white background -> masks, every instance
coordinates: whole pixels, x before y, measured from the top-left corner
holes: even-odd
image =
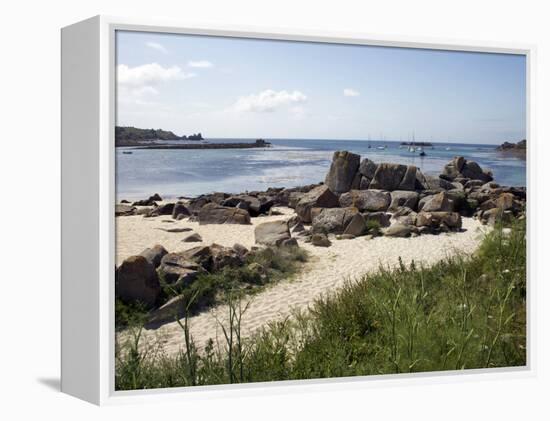
[[[1,188],[0,223],[1,266],[0,277],[0,417],[7,420],[48,418],[69,419],[159,419],[177,417],[183,419],[332,419],[505,419],[548,419],[550,388],[548,357],[550,353],[548,342],[549,291],[547,273],[544,269],[548,223],[543,210],[549,202],[543,198],[548,188],[544,178],[548,165],[550,49],[549,11],[544,8],[545,1],[416,1],[229,0],[156,0],[34,1],[4,1],[1,6],[0,81],[0,184]],[[461,40],[513,42],[536,44],[535,127],[529,142],[533,153],[530,205],[538,210],[531,220],[533,230],[531,282],[536,282],[537,319],[535,348],[538,356],[537,376],[517,380],[451,381],[433,384],[343,389],[328,392],[285,395],[268,395],[235,399],[99,408],[59,393],[60,221],[60,138],[60,28],[97,14],[178,19],[187,23],[241,24],[274,27],[359,32],[366,34]]]

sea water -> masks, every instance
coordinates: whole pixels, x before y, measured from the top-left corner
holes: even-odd
[[[398,142],[378,141],[361,141],[302,139],[267,139],[273,146],[269,148],[232,149],[208,149],[198,150],[116,148],[116,181],[117,199],[143,199],[156,192],[167,199],[182,196],[191,197],[215,191],[233,193],[266,189],[270,187],[291,187],[322,182],[329,168],[334,151],[346,150],[368,158],[378,163],[383,162],[399,163],[418,166],[425,174],[438,175],[444,166],[455,156],[461,156],[479,163],[481,167],[492,170],[496,182],[503,185],[526,186],[526,158],[497,152],[495,145],[448,143],[433,143],[433,147],[422,147],[427,156],[419,156],[420,151],[410,152]],[[254,142],[250,139],[208,139],[210,143]],[[123,151],[132,151],[125,155]]]

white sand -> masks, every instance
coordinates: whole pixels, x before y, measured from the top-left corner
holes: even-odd
[[[334,291],[348,279],[355,279],[367,272],[376,270],[382,265],[397,265],[399,256],[406,265],[413,260],[419,263],[432,264],[450,255],[457,253],[470,254],[476,250],[485,229],[478,221],[471,218],[463,218],[464,232],[435,235],[424,235],[412,238],[398,238],[380,237],[369,240],[362,237],[350,240],[332,240],[332,246],[327,248],[316,247],[299,240],[300,246],[309,251],[311,256],[303,271],[291,280],[282,281],[251,297],[249,308],[243,317],[242,326],[243,336],[249,335],[268,322],[278,320],[290,315],[293,309],[304,310],[319,296]],[[172,223],[163,222],[171,217],[144,218],[140,216],[117,217],[117,265],[126,258],[156,244],[161,244],[170,252],[182,251],[202,244],[208,245],[214,242],[226,246],[239,243],[249,248],[254,245],[254,226],[263,222],[280,219],[288,219],[293,213],[292,209],[279,208],[286,215],[252,218],[252,225],[199,225],[195,222],[179,221]],[[191,333],[197,345],[201,348],[209,338],[222,342],[223,335],[217,319],[222,323],[226,321],[227,306],[222,305],[190,318]],[[154,330],[146,330],[143,337],[149,340],[161,340],[167,354],[175,354],[183,343],[182,329],[174,321]],[[203,243],[184,243],[180,240],[192,232],[168,233],[156,228],[177,228],[188,227],[202,236]]]

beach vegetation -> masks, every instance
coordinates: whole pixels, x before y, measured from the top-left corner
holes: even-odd
[[[116,373],[116,390],[335,377],[522,366],[526,364],[526,220],[513,220],[505,226],[499,224],[485,236],[478,250],[471,256],[455,255],[428,267],[413,262],[406,265],[402,262],[396,267],[382,267],[375,273],[366,274],[358,279],[351,279],[341,288],[330,295],[319,298],[309,310],[268,324],[252,337],[243,338],[240,322],[246,318],[247,305],[238,288],[226,288],[223,293],[227,304],[227,322],[220,322],[224,340],[217,342],[211,340],[199,351],[189,332],[190,315],[179,321],[182,332],[182,347],[178,356],[166,356],[161,345],[140,346],[141,327],[137,326],[125,342],[117,344]],[[196,292],[190,299],[191,304],[201,294]],[[269,261],[282,270],[276,261],[268,255]]]

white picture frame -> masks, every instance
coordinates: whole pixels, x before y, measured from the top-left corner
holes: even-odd
[[[114,277],[115,223],[114,218],[115,190],[114,133],[115,111],[115,32],[119,30],[319,42],[513,54],[525,54],[527,65],[527,137],[530,142],[527,160],[527,188],[533,171],[530,156],[536,152],[536,141],[533,137],[533,63],[536,53],[534,46],[481,42],[463,42],[451,40],[414,39],[357,34],[247,27],[182,24],[176,22],[97,16],[61,29],[62,63],[62,356],[61,390],[66,393],[99,405],[165,400],[197,399],[270,393],[289,393],[362,387],[376,387],[398,384],[439,383],[533,376],[536,371],[533,316],[536,312],[534,296],[537,287],[530,276],[527,301],[528,319],[527,367],[402,375],[392,375],[250,384],[119,392],[114,390]],[[531,237],[531,203],[528,201],[528,232]],[[528,248],[529,263],[532,268],[531,255]]]

